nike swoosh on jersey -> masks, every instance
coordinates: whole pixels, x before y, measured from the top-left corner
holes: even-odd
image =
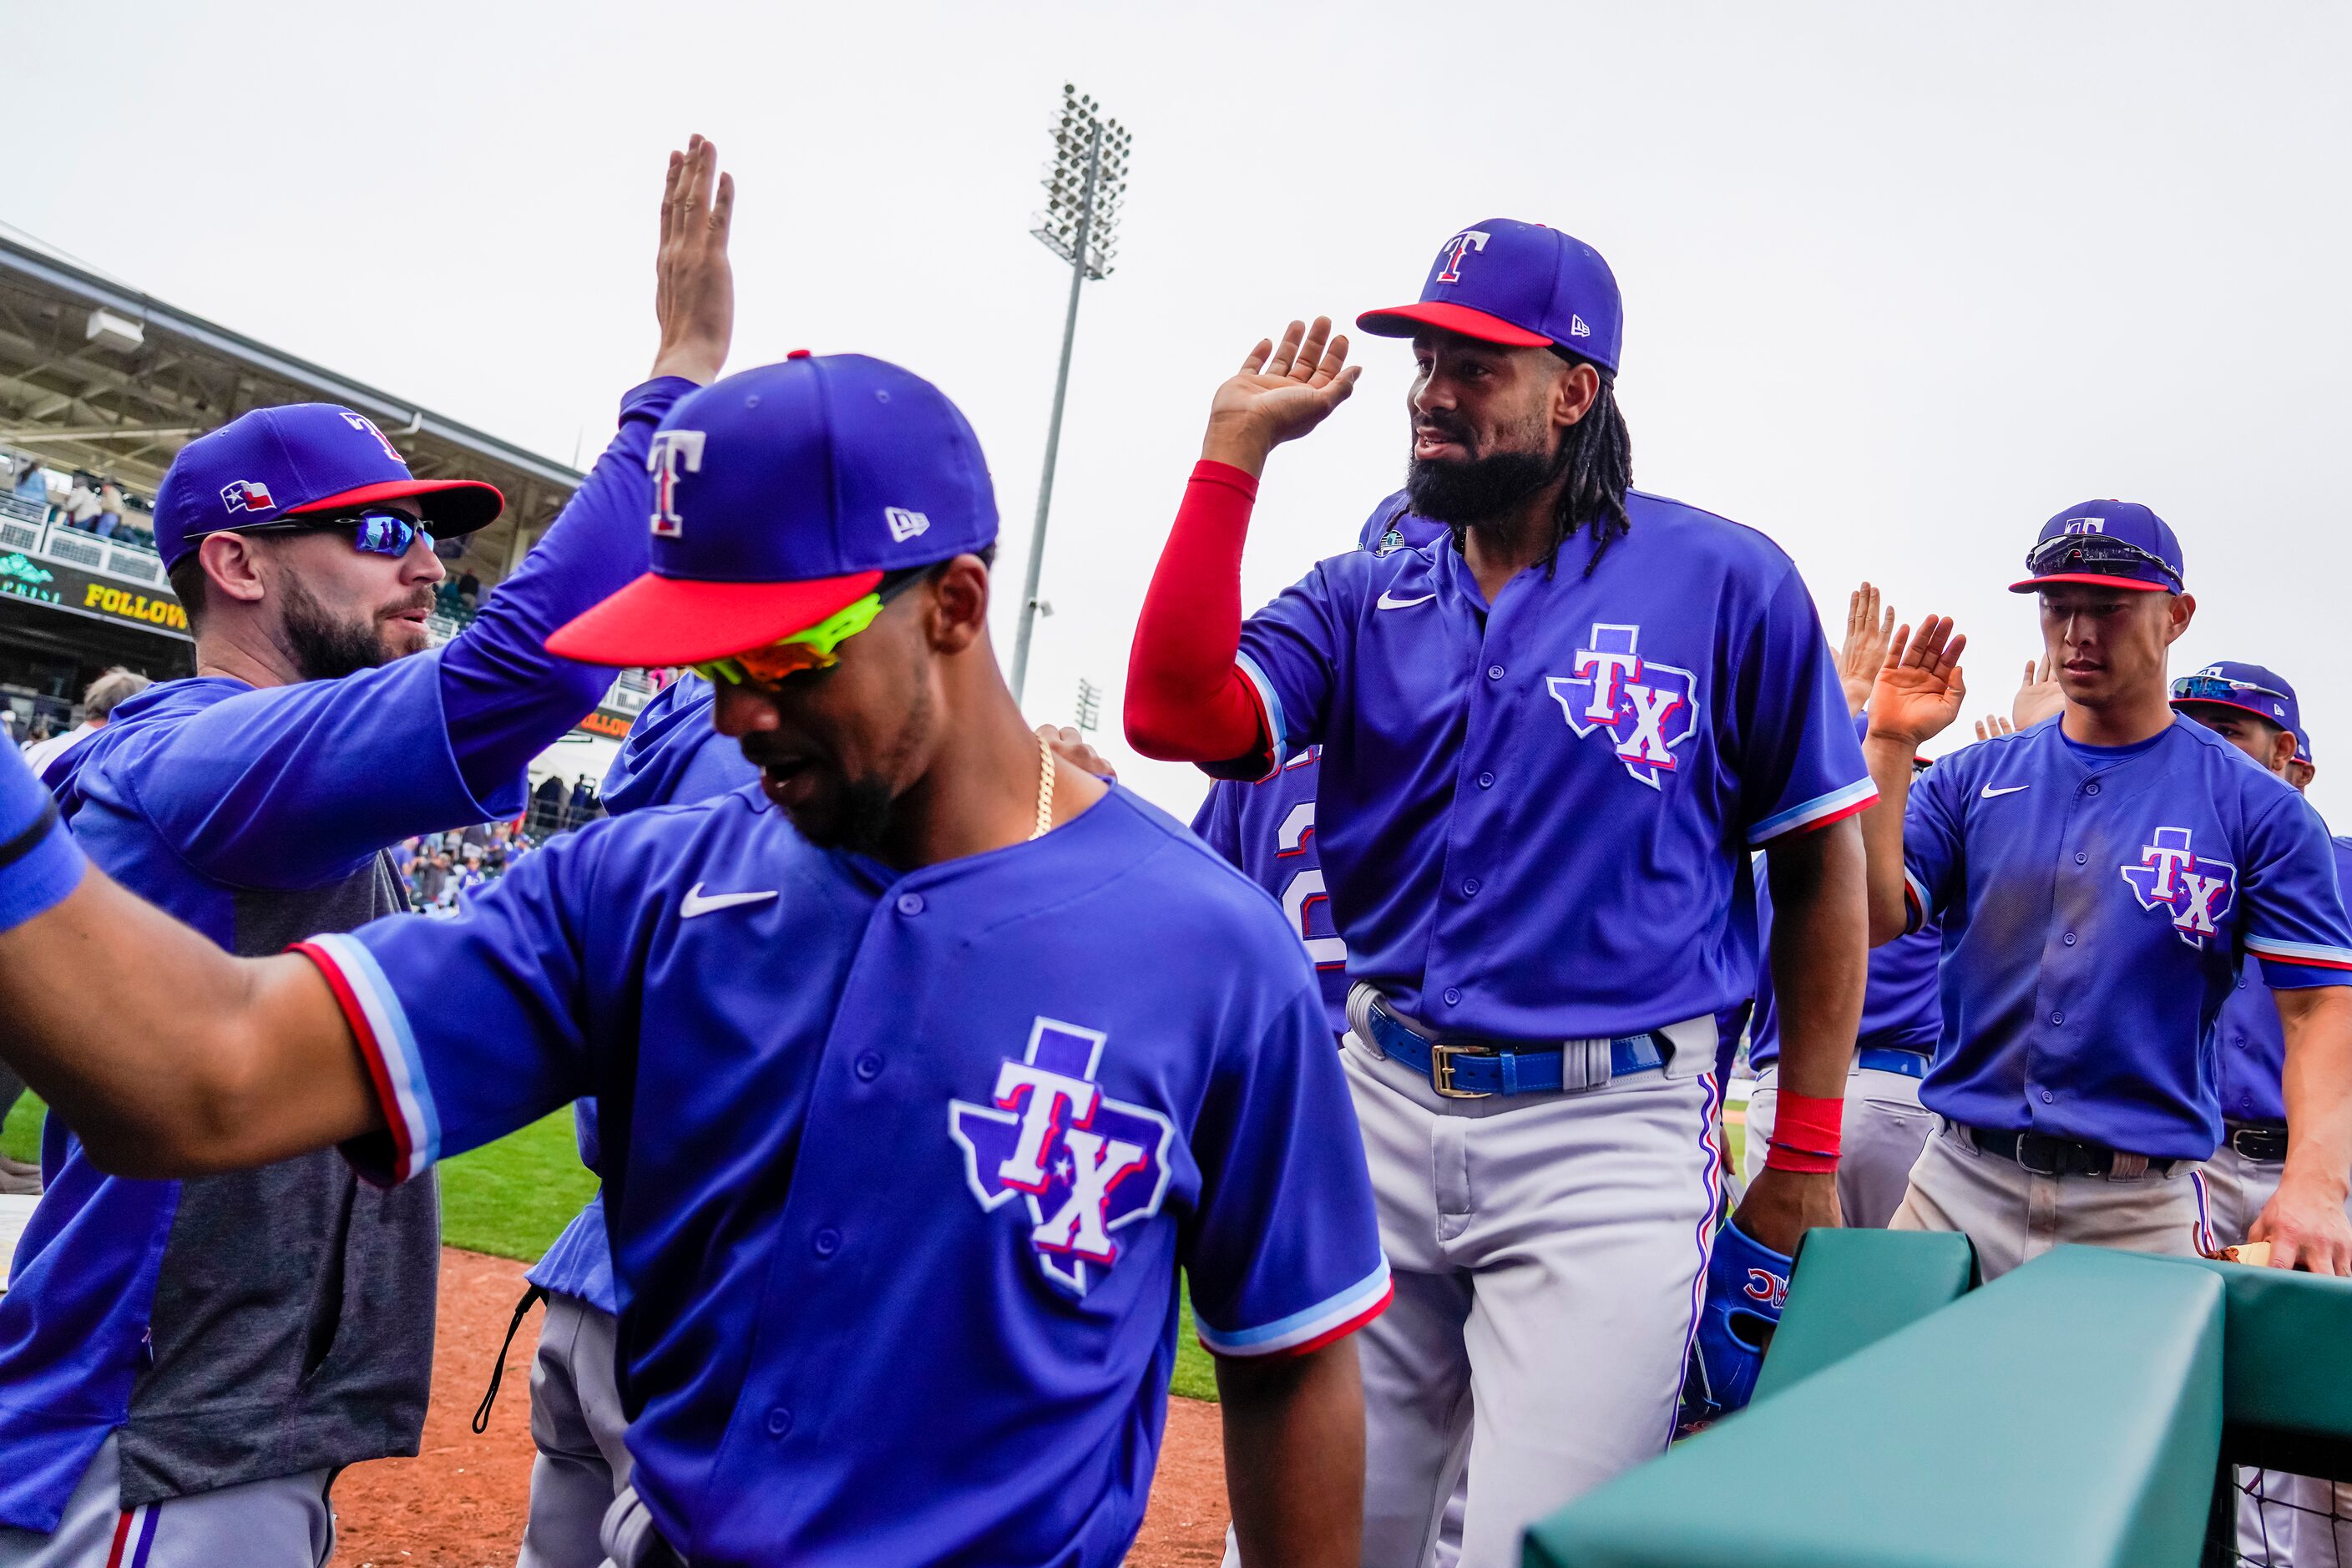
[[[719,910],[759,902],[776,898],[777,890],[751,891],[704,896],[702,890],[704,884],[698,881],[684,896],[680,904],[680,919],[688,919]]]
[[[1384,591],[1376,602],[1376,608],[1380,610],[1390,610],[1413,606],[1429,601],[1434,597],[1433,592],[1415,598],[1404,599],[1392,598],[1389,591]]]
[[[1980,799],[1990,799],[2031,788],[2031,784],[2011,786],[1996,787],[1987,784],[1980,790]]]

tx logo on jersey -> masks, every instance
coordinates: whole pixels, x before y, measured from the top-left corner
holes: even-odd
[[[1079,1295],[1088,1291],[1095,1269],[1107,1268],[1120,1256],[1115,1231],[1159,1212],[1171,1175],[1167,1152],[1173,1126],[1164,1114],[1104,1096],[1095,1078],[1106,1037],[1100,1032],[1042,1017],[1035,1019],[1024,1058],[1002,1061],[989,1104],[950,1100],[950,1133],[964,1153],[968,1186],[984,1211],[992,1212],[1017,1198],[1024,1201],[1030,1242],[1045,1277]]]
[[[656,479],[655,507],[650,520],[651,532],[656,536],[676,538],[682,534],[682,518],[677,511],[676,491],[681,473],[694,473],[699,470],[707,438],[705,432],[683,429],[657,430],[650,444],[646,466]]]
[[[268,488],[261,481],[239,480],[226,485],[220,492],[226,509],[232,512],[239,510],[266,511],[273,509],[275,504]]]
[[[1675,752],[1696,734],[1699,715],[1695,676],[1687,670],[1646,660],[1638,656],[1639,626],[1595,623],[1587,647],[1575,652],[1572,676],[1547,676],[1546,686],[1563,710],[1569,726],[1580,737],[1604,733],[1631,776],[1656,790],[1663,776],[1679,768]]]
[[[2139,865],[2122,865],[2120,872],[2144,910],[2163,910],[2170,918],[2178,935],[2190,946],[2202,950],[2207,938],[2221,936],[2220,923],[2231,909],[2236,870],[2231,864],[2195,855],[2190,848],[2191,829],[2162,826],[2155,830],[2152,843],[2142,849]]]

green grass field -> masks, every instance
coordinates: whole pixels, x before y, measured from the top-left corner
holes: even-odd
[[[537,1260],[595,1190],[596,1179],[579,1163],[568,1110],[476,1151],[449,1159],[440,1166],[444,1241],[450,1246],[529,1262]],[[1216,1397],[1212,1359],[1196,1341],[1188,1300],[1184,1304],[1171,1391],[1179,1395],[1213,1401]],[[29,1093],[14,1109],[0,1131],[0,1152],[17,1159],[37,1160],[42,1107]]]

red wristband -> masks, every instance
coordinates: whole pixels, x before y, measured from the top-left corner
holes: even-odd
[[[1832,1173],[1837,1169],[1842,1140],[1843,1099],[1803,1096],[1784,1090],[1779,1095],[1766,1168],[1805,1173]]]

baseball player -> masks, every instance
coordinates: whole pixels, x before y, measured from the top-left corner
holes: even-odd
[[[2202,1237],[2200,1163],[2221,1142],[2223,1109],[2209,1052],[2211,1026],[2247,953],[2260,959],[2284,1034],[2286,1152],[2277,1188],[2249,1229],[2278,1266],[2340,1275],[2352,1270],[2352,1229],[2344,1209],[2352,1148],[2352,946],[2326,828],[2293,789],[2168,706],[2165,658],[2195,613],[2174,531],[2146,506],[2105,500],[2068,509],[2044,524],[2016,592],[2038,594],[2044,640],[2064,697],[2061,718],[1946,756],[1914,790],[1911,758],[1956,716],[1966,691],[1950,623],[1929,616],[1883,671],[1870,703],[1867,754],[1883,802],[1868,817],[1872,932],[1884,940],[1933,917],[1944,922],[1943,1036],[1920,1098],[1945,1123],[1916,1165],[1895,1227],[1964,1231],[1988,1279],[2064,1241],[2186,1254]]]
[[[2282,1175],[2288,1136],[2284,1099],[2284,1046],[2276,1003],[2253,957],[2243,961],[2215,1021],[2213,1045],[2221,1083],[2224,1141],[2203,1166],[2213,1245],[2225,1247],[2245,1242]],[[2220,661],[2171,682],[2172,707],[2216,732],[2301,793],[2314,775],[2296,693],[2287,680],[2262,666]],[[2240,1552],[2247,1561],[2284,1568],[2288,1563],[2333,1568],[2352,1539],[2352,1490],[2315,1479],[2273,1471],[2240,1472],[2250,1494],[2240,1509]],[[2352,881],[2352,839],[2332,839],[2339,889]]]
[[[1272,904],[1160,813],[1070,765],[1023,726],[985,632],[996,512],[978,445],[960,413],[927,382],[877,361],[845,355],[762,367],[680,401],[656,437],[654,571],[551,638],[558,650],[634,663],[695,663],[718,684],[717,721],[762,769],[760,788],[607,819],[535,852],[452,921],[384,921],[281,958],[174,977],[206,1040],[160,1050],[136,1027],[95,1048],[58,1005],[24,996],[21,947],[0,948],[0,1005],[22,1011],[16,1065],[112,1160],[152,1169],[240,1164],[336,1142],[379,1178],[404,1179],[587,1092],[598,1098],[633,1476],[606,1521],[605,1550],[621,1564],[1118,1563],[1140,1523],[1161,1424],[1180,1264],[1219,1373],[1244,1559],[1334,1568],[1356,1561],[1361,1425],[1351,1332],[1389,1298],[1369,1182],[1313,979]],[[192,1127],[165,1108],[190,1094],[221,1113]]]
[[[615,1372],[620,1304],[601,1189],[525,1277],[546,1303],[530,1379],[530,1430],[537,1451],[518,1568],[595,1568],[605,1560],[599,1534],[604,1515],[630,1479],[632,1463],[625,1440],[626,1422]],[[641,710],[600,792],[609,815],[710,799],[757,782],[760,773],[734,742],[712,727],[713,693],[709,682],[689,671],[683,673]],[[582,1163],[601,1174],[603,1164],[596,1102],[583,1099],[574,1107]]]
[[[526,763],[592,710],[610,674],[546,654],[546,633],[626,582],[641,565],[652,427],[681,393],[718,374],[732,307],[724,246],[730,192],[698,139],[668,174],[656,300],[663,337],[651,380],[625,398],[620,434],[544,540],[457,640],[428,649],[424,621],[442,570],[432,543],[487,524],[503,507],[496,489],[469,480],[416,480],[380,430],[357,412],[315,404],[250,412],[182,450],[157,495],[156,542],[195,633],[196,677],[155,686],[115,708],[106,727],[67,754],[48,778],[79,841],[113,878],[234,953],[270,953],[317,931],[350,930],[407,903],[384,849],[406,837],[513,814],[523,804]],[[43,1141],[47,1190],[19,1244],[0,1328],[0,1565],[199,1562],[315,1564],[332,1544],[328,1485],[341,1465],[415,1449],[429,1389],[439,1215],[430,1182],[387,1194],[359,1186],[344,1163],[321,1152],[194,1182],[125,1180],[94,1163],[70,1114],[50,1116]]]
[[[1368,1147],[1398,1300],[1365,1334],[1367,1563],[1421,1565],[1465,1455],[1471,1476],[1461,1561],[1476,1568],[1516,1561],[1526,1523],[1663,1447],[1672,1429],[1716,1213],[1715,1014],[1747,996],[1753,963],[1728,925],[1748,847],[1772,843],[1783,1089],[1779,1144],[1740,1210],[1754,1235],[1786,1251],[1808,1225],[1834,1223],[1838,1113],[1865,966],[1854,814],[1872,798],[1812,601],[1790,560],[1759,534],[1680,503],[1629,490],[1629,444],[1612,396],[1622,324],[1616,284],[1597,253],[1554,228],[1494,219],[1447,239],[1417,303],[1360,317],[1365,331],[1412,338],[1411,510],[1449,528],[1433,544],[1331,558],[1244,625],[1238,566],[1257,476],[1274,446],[1310,431],[1349,393],[1357,374],[1324,321],[1259,344],[1215,396],[1204,447],[1139,617],[1127,692],[1126,731],[1139,752],[1255,779],[1320,743],[1316,840],[1352,985],[1344,1062]]]
[[[1859,1029],[1845,1094],[1838,1183],[1842,1215],[1845,1225],[1884,1228],[1904,1196],[1911,1168],[1932,1130],[1934,1118],[1919,1105],[1918,1090],[1941,1028],[1941,1011],[1937,982],[1941,932],[1931,923],[1871,952]],[[1748,1058],[1757,1074],[1748,1107],[1742,1174],[1750,1182],[1761,1168],[1770,1139],[1778,1097],[1780,1032],[1769,965],[1758,965]],[[1841,683],[1859,735],[1867,729],[1863,710],[1892,640],[1894,612],[1880,612],[1880,593],[1865,582],[1851,595],[1847,636],[1839,658]],[[1768,943],[1772,912],[1769,879],[1760,861],[1755,871],[1759,927]],[[1915,777],[1927,765],[1922,758],[1915,763]]]

